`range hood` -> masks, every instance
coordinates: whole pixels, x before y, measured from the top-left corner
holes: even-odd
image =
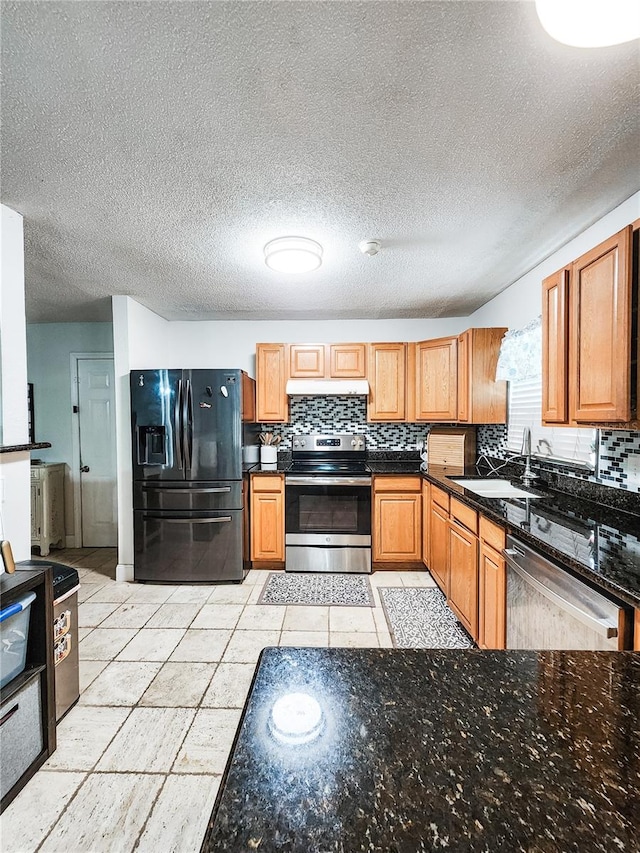
[[[288,379],[286,386],[286,395],[291,396],[356,396],[354,395],[365,396],[369,394],[369,382],[365,379]]]

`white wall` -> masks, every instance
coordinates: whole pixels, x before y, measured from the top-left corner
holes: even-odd
[[[36,441],[51,442],[52,448],[37,451],[31,455],[47,462],[63,462],[67,465],[65,481],[65,527],[68,547],[76,547],[74,536],[75,526],[74,505],[75,491],[80,485],[74,481],[73,462],[73,438],[74,420],[77,416],[72,414],[72,392],[71,353],[113,354],[113,331],[111,323],[53,323],[49,324],[28,324],[26,328],[28,381],[34,384],[34,404]]]
[[[24,274],[23,217],[2,204],[0,235],[1,272],[0,291],[0,355],[2,378],[2,445],[28,444],[28,419],[26,394],[27,380]],[[22,451],[0,455],[0,536],[10,540],[16,561],[30,558],[30,453]]]
[[[255,378],[255,351],[257,343],[286,342],[414,341],[455,334],[467,328],[466,318],[451,318],[411,320],[395,319],[387,320],[257,321],[227,321],[173,322],[169,323],[170,345],[165,358],[171,361],[154,367],[178,367],[241,368]]]
[[[542,309],[541,281],[545,278],[571,262],[640,217],[640,192],[638,192],[553,254],[467,318],[469,327],[507,326],[512,329],[521,328],[540,314]]]

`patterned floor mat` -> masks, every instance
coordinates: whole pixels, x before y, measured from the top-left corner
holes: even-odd
[[[375,606],[368,577],[363,575],[328,574],[278,573],[270,573],[257,604],[274,605],[320,605],[343,606]]]
[[[380,587],[379,591],[394,645],[399,648],[474,648],[475,645],[446,603],[446,599],[438,588]]]

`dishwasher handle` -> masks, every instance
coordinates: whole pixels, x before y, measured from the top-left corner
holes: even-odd
[[[504,548],[503,554],[510,568],[514,571],[527,583],[561,609],[574,617],[600,635],[610,639],[619,637],[619,607],[614,603],[553,564],[546,561],[544,563],[527,560],[527,554],[521,549],[515,546]],[[526,564],[521,563],[517,558],[525,558]]]

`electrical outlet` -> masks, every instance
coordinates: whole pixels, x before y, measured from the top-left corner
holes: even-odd
[[[627,475],[627,485],[640,486],[640,453],[633,453],[628,456],[625,466],[625,472]]]

